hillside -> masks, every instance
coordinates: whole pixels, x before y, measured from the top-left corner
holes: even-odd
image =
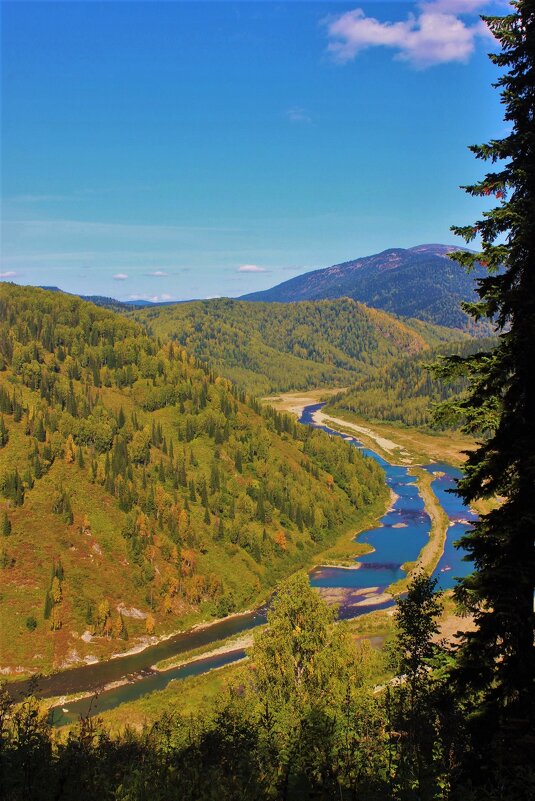
[[[199,301],[141,310],[135,313],[135,319],[147,325],[151,333],[162,338],[171,338],[201,360],[209,362],[218,372],[258,395],[272,392],[323,386],[341,386],[354,381],[357,375],[369,375],[382,366],[406,355],[426,351],[429,346],[460,338],[463,334],[417,321],[401,320],[346,298],[331,301],[292,303],[250,303],[228,299]]]
[[[466,338],[465,340],[435,347],[430,350],[406,356],[381,368],[371,376],[361,376],[343,393],[333,398],[326,410],[333,413],[348,412],[373,421],[390,422],[427,429],[441,427],[433,418],[433,405],[460,394],[467,388],[466,381],[459,379],[447,383],[432,374],[427,366],[446,355],[467,356],[477,352],[491,351],[496,345],[497,338]]]
[[[7,675],[60,668],[82,660],[96,660],[135,645],[147,637],[182,628],[203,616],[221,616],[262,599],[281,577],[309,564],[313,556],[368,514],[385,494],[381,469],[345,443],[296,424],[295,420],[259,406],[172,341],[162,346],[134,321],[71,296],[28,287],[0,284],[0,467],[1,669]]]
[[[420,245],[409,249],[394,248],[386,250],[381,253],[335,265],[298,276],[267,290],[245,295],[241,300],[269,302],[289,302],[349,297],[373,307],[398,315],[472,332],[476,330],[473,322],[460,307],[461,301],[475,301],[476,280],[487,274],[483,267],[478,267],[469,276],[459,264],[447,256],[457,248],[443,245]]]

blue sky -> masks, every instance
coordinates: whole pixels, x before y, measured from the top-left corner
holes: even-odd
[[[397,246],[406,247],[428,242],[454,243],[449,226],[469,222],[481,213],[481,201],[468,198],[458,187],[481,176],[483,168],[467,150],[467,145],[505,133],[497,91],[490,86],[498,74],[485,55],[495,47],[477,17],[505,7],[473,0],[430,0],[421,3],[233,2],[2,3],[2,280],[58,286],[68,291],[127,298],[180,299],[242,294],[271,286],[299,273]]]

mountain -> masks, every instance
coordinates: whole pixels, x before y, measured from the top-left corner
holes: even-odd
[[[147,308],[133,313],[136,320],[145,324],[150,332],[159,338],[171,338],[199,359],[210,364],[221,374],[258,395],[272,392],[323,386],[341,386],[354,382],[358,376],[368,376],[381,367],[411,354],[427,351],[430,346],[461,338],[463,333],[413,320],[401,320],[385,312],[370,308],[346,297],[338,300],[292,303],[251,303],[229,299],[218,299]]]
[[[474,330],[474,326],[467,314],[459,308],[461,301],[472,301],[476,299],[475,288],[477,279],[487,274],[483,267],[477,267],[469,276],[459,264],[447,257],[458,248],[437,244],[429,244],[406,249],[397,248],[386,250],[378,254],[338,264],[298,276],[267,290],[244,295],[241,300],[271,302],[290,302],[348,297],[397,315],[416,318],[436,324],[466,330]]]
[[[51,671],[82,661],[97,660],[147,641],[151,636],[182,629],[204,617],[220,616],[263,600],[281,578],[305,566],[341,534],[356,527],[385,494],[382,470],[344,442],[298,424],[294,419],[261,406],[174,341],[162,344],[125,316],[64,293],[0,283],[0,618],[2,622],[0,669],[7,674]]]
[[[132,307],[141,308],[156,305],[159,305],[150,301],[141,299],[137,300],[132,300],[120,301],[112,297],[97,295],[83,295],[67,292],[56,286],[41,285],[38,288],[51,292],[60,293],[76,297],[102,307],[118,310],[123,309],[127,309]]]

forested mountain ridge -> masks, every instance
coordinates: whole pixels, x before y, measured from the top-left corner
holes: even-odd
[[[2,283],[0,290],[0,562],[2,578],[2,667],[8,671],[45,671],[82,660],[99,658],[126,647],[124,641],[182,627],[201,613],[221,615],[259,599],[284,575],[305,564],[385,493],[381,470],[347,444],[310,430],[268,408],[264,409],[173,342],[162,345],[131,319],[68,295]]]
[[[335,300],[293,303],[251,303],[230,299],[215,299],[144,309],[133,313],[134,318],[147,326],[149,331],[163,338],[172,338],[198,358],[211,364],[219,372],[255,394],[267,394],[271,392],[352,383],[357,375],[369,375],[384,365],[407,355],[426,351],[431,346],[463,337],[461,332],[435,326],[415,320],[402,320],[347,298]]]
[[[369,256],[345,262],[297,276],[270,289],[244,295],[241,299],[249,301],[276,302],[290,302],[348,297],[362,302],[372,307],[405,317],[413,317],[436,324],[474,332],[480,332],[472,320],[460,307],[461,301],[476,301],[476,280],[486,275],[483,266],[476,265],[470,275],[447,255],[459,248],[438,244],[416,246],[408,249],[394,248]],[[482,333],[489,333],[486,326]]]

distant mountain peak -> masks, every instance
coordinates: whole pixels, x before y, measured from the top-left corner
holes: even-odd
[[[460,249],[456,246],[437,243],[425,243],[408,248],[389,248],[379,253],[340,263],[295,277],[268,290],[244,295],[241,299],[251,301],[282,302],[311,301],[347,297],[400,316],[411,317],[446,326],[468,330],[473,330],[474,324],[460,306],[461,302],[476,300],[477,279],[486,274],[483,268],[477,266],[469,276],[457,262],[448,258],[448,254]]]

